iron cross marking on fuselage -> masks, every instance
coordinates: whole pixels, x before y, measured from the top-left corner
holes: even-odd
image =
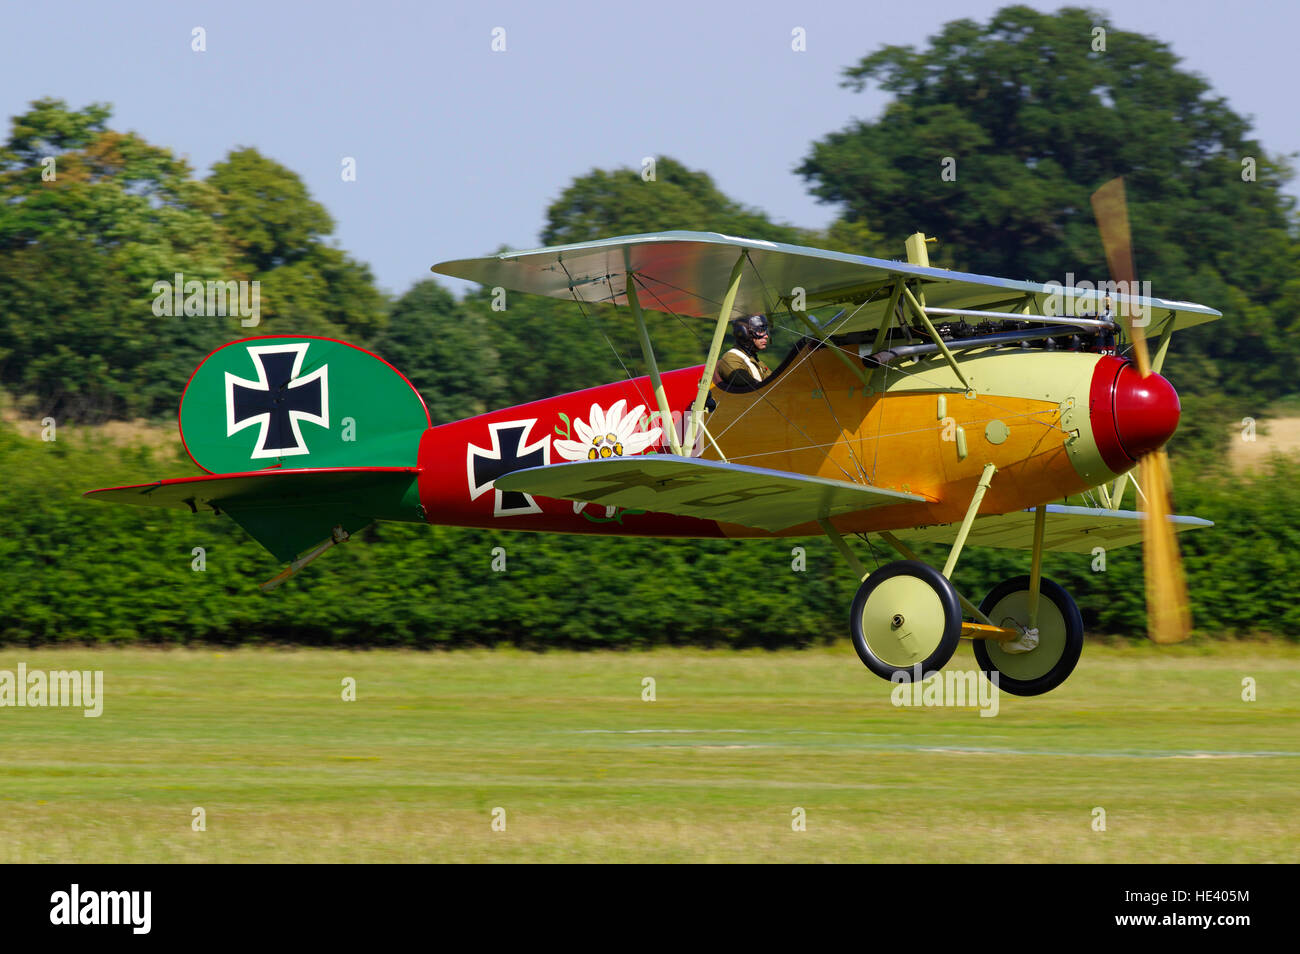
[[[469,463],[470,495],[474,500],[493,486],[495,481],[506,474],[526,468],[542,466],[547,463],[547,446],[545,438],[525,447],[533,420],[490,425],[492,444],[491,450],[469,444]],[[495,490],[494,516],[536,513],[541,510],[530,495],[522,492]]]
[[[299,423],[305,421],[328,427],[326,366],[322,367],[304,377],[298,377],[307,345],[296,345],[280,348],[249,347],[249,355],[258,367],[258,380],[242,379],[228,372],[226,376],[227,400],[227,435],[251,426],[260,425],[257,443],[251,456],[257,458],[305,454],[309,452],[300,432]]]

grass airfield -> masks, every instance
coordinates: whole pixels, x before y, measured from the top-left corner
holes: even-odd
[[[1001,694],[996,717],[980,717],[978,708],[899,708],[890,703],[890,685],[867,672],[846,643],[807,651],[523,652],[509,649],[439,652],[313,650],[0,649],[0,669],[103,669],[105,710],[96,720],[73,708],[0,708],[0,862],[1291,862],[1300,854],[1296,796],[1300,783],[1300,648],[1280,642],[1203,643],[1169,648],[1088,644],[1076,673],[1056,691],[1029,700]],[[974,670],[971,648],[964,643],[949,668]],[[1257,701],[1242,701],[1242,678],[1256,680]],[[356,702],[341,700],[345,677],[356,679]],[[656,702],[642,701],[644,676],[655,679]],[[206,831],[191,830],[196,806],[206,813]],[[807,830],[792,831],[795,808],[804,809]],[[1106,831],[1094,831],[1094,808],[1104,808]],[[505,831],[491,828],[496,808],[504,809]]]

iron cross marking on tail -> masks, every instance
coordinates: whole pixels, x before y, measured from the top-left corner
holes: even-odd
[[[251,458],[263,458],[308,454],[309,450],[301,434],[300,425],[304,421],[329,428],[327,364],[305,376],[300,375],[308,343],[283,346],[254,346],[247,349],[257,371],[257,379],[243,379],[229,372],[225,373],[227,421],[227,436],[254,425],[260,426],[259,436]]]

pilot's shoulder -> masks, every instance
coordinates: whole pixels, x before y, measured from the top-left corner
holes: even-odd
[[[724,374],[746,366],[743,354],[737,349],[733,348],[722,355],[719,359],[717,367],[719,372]]]

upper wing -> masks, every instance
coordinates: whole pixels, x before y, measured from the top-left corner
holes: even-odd
[[[836,480],[707,460],[659,454],[557,464],[518,470],[496,479],[497,489],[713,520],[774,531],[810,521],[891,504],[927,501],[926,497]]]
[[[1048,551],[1089,553],[1097,546],[1112,549],[1139,543],[1142,539],[1142,513],[1048,504],[1044,530],[1044,549]],[[967,544],[1004,548],[1031,550],[1033,545],[1034,509],[980,517],[973,522]],[[957,523],[896,531],[898,537],[912,543],[953,543],[958,529]],[[1213,526],[1213,522],[1192,516],[1170,515],[1169,519],[1177,532]]]
[[[793,245],[700,232],[676,231],[628,236],[440,263],[431,267],[434,272],[512,290],[595,303],[626,304],[626,253],[639,280],[638,299],[645,309],[716,319],[737,256],[743,252],[748,260],[734,304],[733,317],[771,310],[771,294],[787,294],[795,287],[804,289],[808,309],[840,303],[857,303],[877,292],[876,300],[850,308],[850,315],[834,327],[837,335],[878,328],[887,309],[887,287],[900,275],[924,281],[926,305],[936,307],[1002,311],[1019,307],[1031,300],[1040,313],[1053,295],[1060,299],[1062,287],[927,267]],[[1171,313],[1177,330],[1220,318],[1222,313],[1202,305],[1147,297],[1114,295],[1118,303],[1134,301],[1149,309],[1159,324]],[[1099,304],[1103,291],[1078,289],[1071,297],[1078,304]]]

